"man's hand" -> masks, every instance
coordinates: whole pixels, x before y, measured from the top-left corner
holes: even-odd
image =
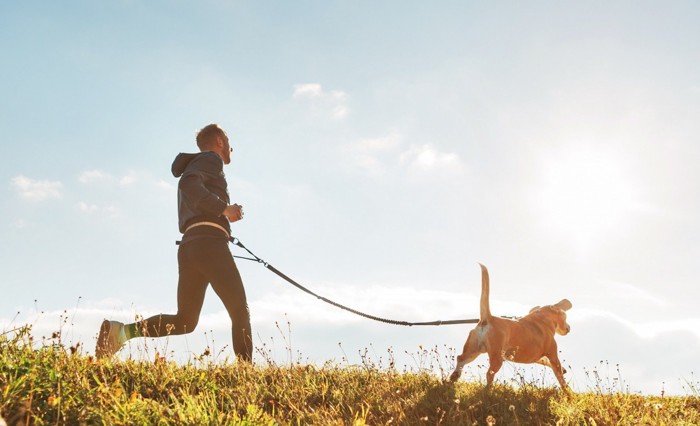
[[[243,213],[242,206],[237,204],[233,204],[235,205],[230,205],[226,207],[222,214],[231,222],[235,222],[243,218]]]

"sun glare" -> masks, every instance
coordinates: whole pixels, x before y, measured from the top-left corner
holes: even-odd
[[[537,214],[544,227],[552,232],[555,236],[567,239],[579,250],[588,251],[608,237],[617,233],[624,225],[637,204],[637,187],[622,161],[609,153],[585,151],[571,151],[548,159],[541,169],[541,181],[537,184],[536,197]]]

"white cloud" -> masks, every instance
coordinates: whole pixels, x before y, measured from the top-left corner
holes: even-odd
[[[414,168],[427,171],[441,169],[451,169],[456,170],[461,168],[461,162],[457,154],[440,152],[436,148],[429,144],[417,146],[412,146],[400,155],[399,160],[401,164]]]
[[[309,97],[313,98],[322,96],[323,92],[320,84],[298,84],[294,86],[294,91],[293,96],[296,98],[305,97]]]
[[[82,201],[78,203],[78,209],[83,213],[87,215],[94,215],[96,214],[104,217],[115,218],[119,216],[119,210],[116,206],[112,205],[99,205]]]
[[[82,172],[78,179],[80,183],[86,184],[99,182],[115,184],[116,183],[121,186],[128,186],[142,180],[143,174],[132,170],[121,176],[115,176],[101,170],[96,169],[94,170],[89,170]]]
[[[156,188],[166,191],[171,191],[176,189],[176,186],[161,179],[157,180],[154,184]]]
[[[89,204],[81,201],[78,206],[80,210],[81,211],[87,214],[92,214],[98,211],[99,207],[97,205],[93,204]]]
[[[21,175],[20,175],[12,179],[12,184],[22,198],[32,201],[43,201],[49,199],[57,199],[62,197],[62,191],[63,187],[62,183],[58,181],[40,180],[34,180]]]
[[[631,284],[618,282],[604,282],[605,287],[608,289],[607,299],[612,299],[616,297],[622,300],[629,301],[634,299],[634,303],[646,302],[658,308],[671,306],[668,301],[653,293]]]
[[[78,182],[85,184],[101,183],[111,185],[118,185],[122,187],[128,187],[137,183],[141,183],[155,188],[169,191],[175,189],[174,185],[162,179],[157,178],[147,173],[131,170],[122,175],[114,175],[99,169],[83,171],[78,178]]]
[[[347,105],[347,97],[346,93],[340,90],[333,90],[329,92],[324,91],[321,85],[317,83],[294,84],[293,98],[301,100],[305,100],[310,101],[313,109],[322,111],[329,115],[335,119],[341,119],[346,117],[350,111]]]
[[[569,320],[572,330],[570,335],[558,340],[567,365],[573,365],[572,378],[575,389],[582,390],[591,386],[591,380],[579,372],[581,368],[589,368],[598,360],[606,360],[606,364],[617,365],[622,371],[621,375],[632,391],[640,390],[645,393],[658,393],[662,388],[669,394],[685,394],[682,383],[696,367],[696,360],[700,351],[700,318],[689,317],[679,320],[650,317],[648,321],[634,322],[610,312],[574,309],[570,311]]]
[[[402,144],[402,136],[398,131],[393,130],[387,135],[382,137],[361,139],[343,149],[355,168],[356,166],[371,175],[378,175],[384,172],[391,166],[402,166],[409,170],[416,170],[426,172],[431,172],[448,170],[457,171],[462,169],[462,162],[457,154],[441,152],[430,144],[418,145],[411,145],[406,148]]]
[[[22,229],[26,228],[29,224],[25,219],[21,218],[19,218],[12,223],[11,226],[17,229]]]
[[[113,218],[119,215],[119,210],[116,206],[112,205],[107,205],[102,208],[102,209],[106,215]]]
[[[625,327],[636,334],[636,336],[646,339],[656,338],[664,334],[679,332],[686,332],[694,335],[700,340],[700,318],[692,318],[692,317],[677,319],[651,318],[646,321],[633,321],[618,314],[603,310],[589,309],[571,310],[569,317],[572,321],[582,322],[600,320],[610,321]]]
[[[118,218],[127,211],[120,207],[125,201],[123,197],[143,197],[147,194],[172,194],[176,187],[165,180],[155,176],[148,172],[132,170],[122,174],[111,173],[101,170],[88,170],[81,173],[78,178],[79,182],[86,185],[80,188],[81,198],[74,205],[77,211],[85,215],[97,216],[110,219]]]
[[[80,183],[87,184],[93,182],[99,181],[103,181],[108,179],[112,179],[110,175],[100,170],[94,169],[96,170],[91,170],[85,171],[80,175],[78,179]]]
[[[133,171],[129,171],[128,173],[123,176],[119,179],[119,184],[122,186],[127,186],[131,185],[135,183],[139,180],[138,175],[137,173]]]
[[[357,150],[363,152],[371,154],[391,151],[399,147],[401,140],[401,136],[396,130],[392,130],[387,136],[375,138],[368,138],[360,139],[356,144]]]
[[[344,148],[345,153],[352,162],[354,166],[359,168],[372,175],[377,175],[383,173],[386,167],[385,163],[388,161],[387,157],[392,155],[400,145],[401,141],[401,136],[397,131],[393,130],[386,136],[374,138],[364,138]]]
[[[349,111],[349,109],[344,105],[338,105],[333,108],[333,109],[331,114],[334,118],[339,119],[343,118],[348,115]]]

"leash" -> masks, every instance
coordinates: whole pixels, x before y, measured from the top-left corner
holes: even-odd
[[[233,256],[236,258],[248,260],[257,262],[261,264],[266,268],[297,288],[312,296],[324,302],[344,310],[365,318],[384,323],[396,325],[411,326],[434,326],[478,323],[480,319],[445,320],[447,321],[440,320],[425,322],[411,322],[388,319],[364,313],[328,299],[315,293],[297,282],[280,271],[276,268],[260,258],[243,245],[241,241],[235,237],[232,237],[228,240],[233,244],[243,249],[250,254],[252,258],[240,256]]]

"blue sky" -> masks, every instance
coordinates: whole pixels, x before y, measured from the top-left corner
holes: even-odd
[[[478,315],[479,261],[491,268],[493,312],[505,315],[524,314],[533,306],[570,298],[572,334],[558,340],[575,390],[594,386],[585,371],[619,363],[623,382],[633,391],[684,393],[700,354],[699,278],[700,152],[699,6],[692,2],[528,2],[205,2],[117,1],[109,3],[38,1],[0,4],[0,133],[2,221],[0,327],[7,329],[24,322],[34,323],[37,335],[50,334],[68,310],[70,338],[92,350],[101,318],[127,319],[175,310],[177,216],[171,161],[177,153],[195,151],[194,134],[203,125],[216,121],[227,129],[235,150],[227,172],[232,199],[245,207],[246,219],[234,225],[234,234],[261,257],[323,295],[377,315],[409,320],[466,318]],[[385,358],[389,346],[408,367],[419,347],[460,348],[470,326],[399,329],[350,316],[291,288],[259,265],[243,261],[238,263],[247,288],[257,346],[267,345],[282,362],[290,356],[275,323],[291,323],[291,345],[307,362],[347,359],[356,364],[364,347]],[[199,329],[189,336],[168,339],[167,348],[178,361],[199,353],[214,339],[218,348],[228,343],[228,324],[222,304],[209,292]],[[139,342],[120,355],[146,357],[159,342]],[[549,383],[554,377],[537,366],[528,373]],[[504,382],[518,375],[513,366],[498,375]],[[471,368],[478,377],[485,359],[479,358]]]

